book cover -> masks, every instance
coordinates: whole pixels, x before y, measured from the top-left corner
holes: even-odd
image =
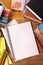
[[[6,55],[6,49],[4,37],[0,37],[0,64],[3,63],[2,61]]]
[[[26,22],[24,23],[18,24],[14,26],[15,25],[11,26],[8,26],[8,33],[10,38],[12,51],[13,56],[15,60],[16,61],[21,60],[25,58],[31,57],[32,56],[39,55],[39,54],[36,42],[34,36],[33,31],[31,25],[31,23],[30,22]],[[12,32],[11,33],[11,31],[12,31]]]

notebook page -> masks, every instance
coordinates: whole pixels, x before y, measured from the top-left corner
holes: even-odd
[[[11,42],[13,51],[13,53],[15,61],[16,61],[29,57],[36,55],[40,54],[39,53],[38,50],[34,36],[33,31],[31,25],[31,23],[30,22],[26,22],[24,23],[18,24],[14,26],[8,26],[8,30]]]

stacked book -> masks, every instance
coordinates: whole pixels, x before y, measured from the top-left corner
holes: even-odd
[[[34,31],[40,41],[39,40],[39,45],[42,51],[43,51],[43,23],[41,23],[41,25],[40,23]]]
[[[35,32],[42,41],[43,39],[43,23],[40,24],[40,26],[39,24],[35,30]]]

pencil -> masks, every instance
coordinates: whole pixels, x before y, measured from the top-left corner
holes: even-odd
[[[26,16],[29,20],[34,21],[40,24],[41,22],[42,24],[42,22],[38,20],[28,16],[24,15],[25,18]]]

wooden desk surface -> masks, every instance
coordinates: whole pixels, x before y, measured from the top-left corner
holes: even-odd
[[[43,65],[43,52],[41,50],[39,56],[36,56],[22,60],[17,62],[12,62],[14,63],[10,65]],[[3,1],[3,3],[6,7],[10,9],[11,5],[11,0],[0,0],[2,3]],[[33,22],[32,21],[33,29],[35,29],[38,24],[39,23]],[[11,17],[12,19],[16,17],[16,16],[12,15],[14,16]],[[24,22],[23,21],[25,20],[20,21],[22,22],[19,21],[18,23]],[[20,12],[20,15],[22,15],[21,18],[23,18],[23,16]],[[17,17],[18,19],[19,15],[17,15]],[[31,15],[30,11],[29,14]],[[28,20],[26,19],[25,19],[26,21]],[[13,12],[14,13],[15,13],[15,11]],[[17,13],[18,12],[16,12],[16,13]],[[33,16],[33,15],[32,14],[32,16]],[[0,32],[1,32],[1,31],[0,30]],[[40,49],[39,48],[39,50],[40,50]],[[12,13],[12,12],[11,12],[11,13]]]

